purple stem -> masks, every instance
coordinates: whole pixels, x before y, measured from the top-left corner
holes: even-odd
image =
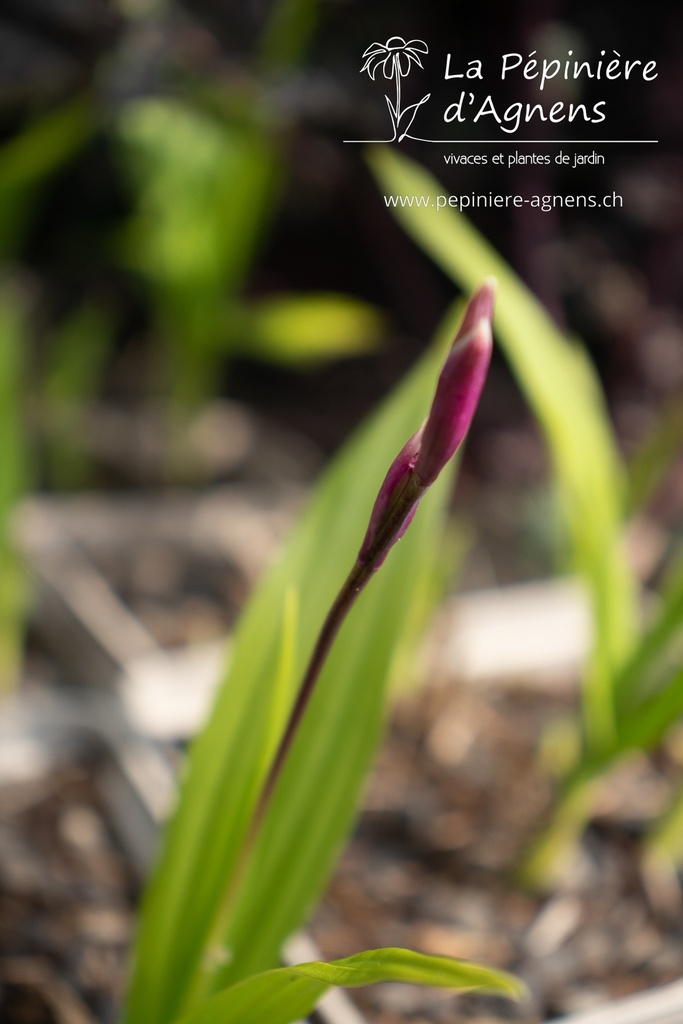
[[[417,476],[411,473],[389,509],[362,564],[356,562],[327,615],[309,661],[285,730],[260,793],[250,824],[245,844],[250,850],[260,828],[274,790],[333,643],[345,619],[359,595],[383,560],[388,550],[414,506],[426,489]]]

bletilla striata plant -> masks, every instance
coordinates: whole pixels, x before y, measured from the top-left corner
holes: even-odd
[[[194,748],[180,803],[146,901],[126,1024],[289,1024],[306,1016],[329,984],[356,985],[391,980],[520,996],[521,984],[505,973],[469,963],[397,949],[369,950],[343,961],[275,968],[280,943],[296,926],[323,883],[381,727],[382,689],[414,600],[413,585],[435,553],[424,526],[435,521],[436,503],[424,508],[409,536],[365,597],[365,617],[350,616],[344,652],[330,651],[336,636],[360,594],[408,528],[420,502],[463,441],[479,400],[491,356],[494,283],[489,280],[471,299],[441,372],[428,417],[392,462],[377,495],[359,553],[324,622],[297,691],[292,679],[296,628],[282,623],[282,670],[274,660],[252,661],[268,602],[253,605],[237,644],[236,665],[219,699],[213,717]],[[371,499],[368,481],[380,468],[395,433],[394,419],[377,421],[361,446],[341,462],[320,493],[321,502],[297,539],[309,543],[305,562],[291,562],[310,581],[332,575],[326,561],[333,530],[346,530],[347,541],[358,538],[356,517],[344,518],[348,495]],[[420,405],[411,399],[410,414],[396,404],[406,434]],[[315,636],[319,609],[310,602],[307,648]],[[268,718],[270,696],[277,707],[277,734]],[[424,372],[413,397],[426,396]],[[275,594],[290,576],[289,571],[276,578]],[[283,678],[288,688],[286,706],[282,698]],[[344,569],[333,559],[334,575]]]
[[[421,427],[408,441],[389,468],[372,510],[369,526],[354,566],[328,614],[315,646],[288,723],[264,786],[252,822],[252,842],[260,825],[273,789],[335,637],[357,597],[411,523],[421,499],[463,442],[477,407],[486,377],[492,350],[492,322],[496,280],[491,278],[472,296],[441,372],[429,415]]]

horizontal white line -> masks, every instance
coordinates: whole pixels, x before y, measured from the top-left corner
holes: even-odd
[[[477,139],[471,140],[433,140],[419,139],[411,137],[412,141],[431,142],[438,144],[447,144],[453,146],[472,144],[506,144],[527,145],[531,144],[538,145],[562,145],[585,144],[597,145],[616,144],[657,144],[660,140],[533,140],[498,139],[494,140],[481,140]],[[344,143],[355,144],[390,144],[383,140],[343,140]]]

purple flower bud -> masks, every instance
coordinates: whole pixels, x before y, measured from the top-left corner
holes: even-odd
[[[490,360],[492,345],[491,327],[488,320],[481,319],[470,332],[457,338],[442,369],[431,410],[425,426],[421,447],[414,471],[424,484],[431,485],[461,444],[469,428],[483,388]]]
[[[409,440],[391,465],[386,475],[373,508],[368,528],[358,558],[359,564],[365,564],[378,535],[381,525],[388,517],[391,506],[396,504],[399,495],[403,492],[406,482],[412,475],[418,455],[424,424]],[[417,499],[400,526],[399,531],[392,539],[391,544],[401,538],[410,524],[417,506]],[[374,567],[378,568],[382,563],[389,549],[390,544]]]
[[[489,279],[471,299],[440,375],[429,416],[421,428],[407,443],[389,468],[372,511],[369,526],[358,557],[358,565],[375,570],[381,565],[392,545],[403,536],[413,518],[420,499],[456,451],[467,433],[481,394],[490,360],[492,345],[491,324],[496,281]]]
[[[453,343],[454,345],[474,328],[480,320],[486,320],[490,325],[493,320],[493,312],[497,285],[495,277],[489,277],[474,294],[467,305],[463,318]]]

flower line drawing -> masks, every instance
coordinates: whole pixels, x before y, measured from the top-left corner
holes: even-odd
[[[373,42],[363,53],[365,60],[360,72],[367,71],[374,82],[378,70],[382,68],[384,77],[388,80],[395,79],[396,98],[394,103],[385,95],[392,123],[393,133],[392,141],[396,140],[401,141],[407,136],[419,107],[429,99],[431,94],[427,94],[418,102],[401,109],[401,78],[407,76],[413,63],[422,68],[420,54],[428,54],[428,46],[424,41],[416,39],[406,42],[402,37],[392,36],[384,43]],[[401,121],[407,122],[402,126]]]

